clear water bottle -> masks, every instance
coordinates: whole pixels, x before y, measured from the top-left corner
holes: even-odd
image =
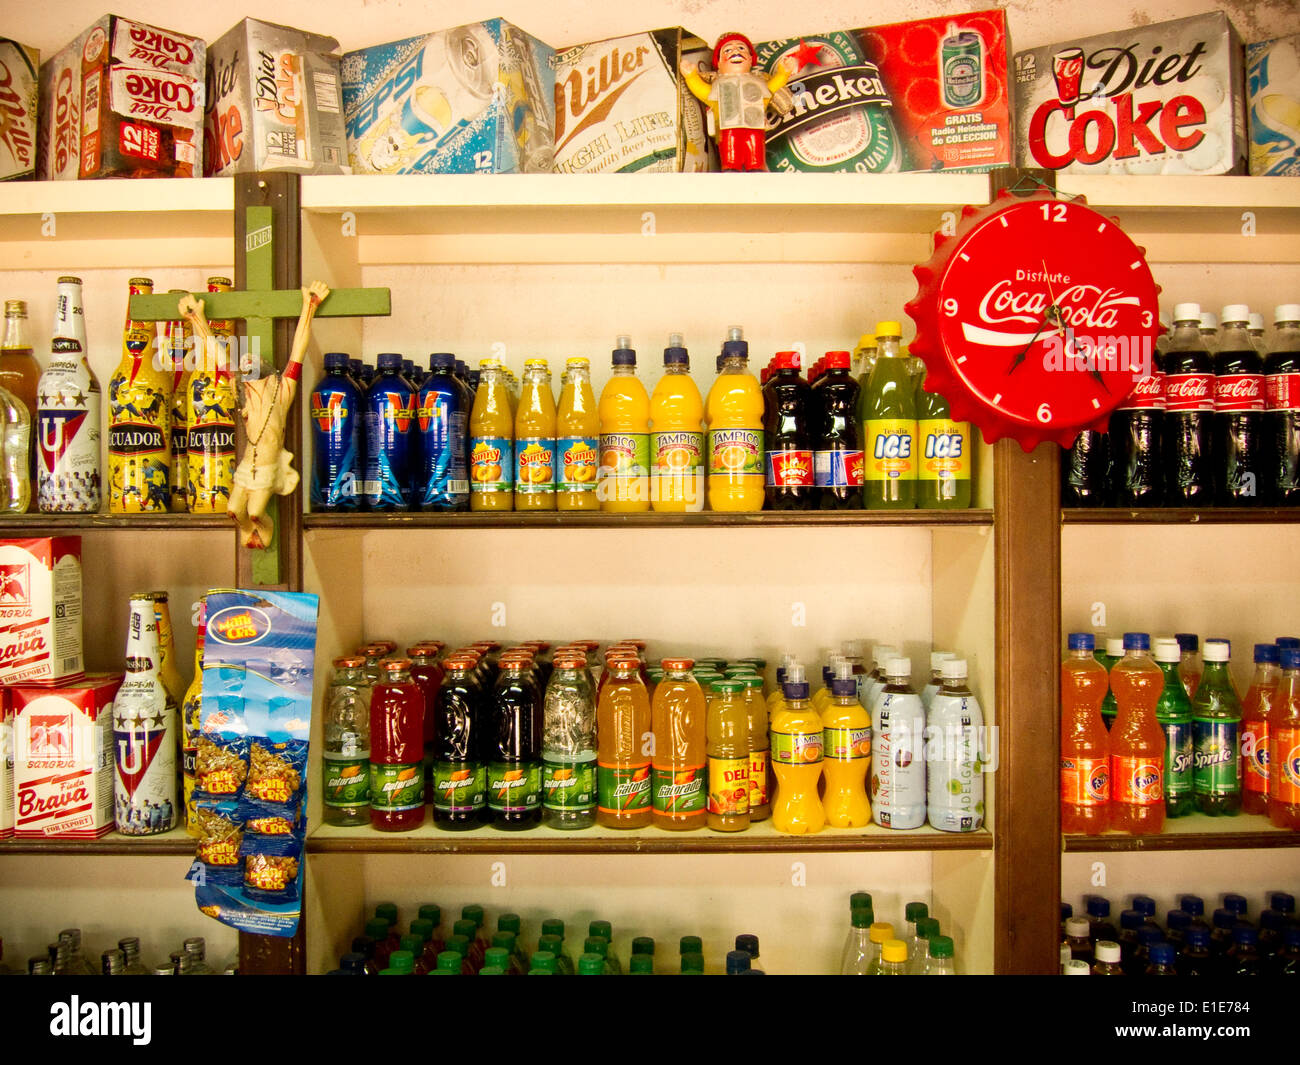
[[[369,767],[371,686],[365,671],[365,659],[360,656],[344,656],[334,660],[334,674],[330,684],[324,728],[323,777],[323,819],[328,825],[358,826],[369,823]]]
[[[0,440],[2,444],[2,465],[0,469],[0,511],[11,513],[25,513],[31,500],[30,452],[31,432],[31,418],[25,405],[6,389],[0,387]]]

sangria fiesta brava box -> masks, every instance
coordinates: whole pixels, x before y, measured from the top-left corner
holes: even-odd
[[[0,540],[0,684],[57,684],[76,679],[83,673],[81,540],[79,536]]]
[[[554,163],[552,115],[554,88],[553,49],[503,19],[498,18],[348,53],[342,59],[342,86],[350,165],[355,173],[551,173]]]

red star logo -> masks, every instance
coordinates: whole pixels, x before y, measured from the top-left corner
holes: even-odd
[[[811,66],[815,67],[819,65],[818,58],[822,49],[822,45],[811,45],[800,39],[799,46],[791,53],[797,61],[799,71]]]

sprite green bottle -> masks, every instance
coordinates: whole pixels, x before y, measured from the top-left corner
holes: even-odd
[[[1204,671],[1192,702],[1194,743],[1194,790],[1196,805],[1200,812],[1212,816],[1237,816],[1241,807],[1240,737],[1242,707],[1229,673],[1230,641],[1212,639],[1205,641],[1203,653]]]
[[[1105,652],[1094,655],[1106,669],[1108,677],[1113,666],[1124,657],[1123,638],[1105,638]],[[1109,687],[1102,703],[1100,712],[1105,729],[1109,732],[1116,719],[1118,711],[1117,702],[1113,691]]]
[[[864,447],[864,502],[867,509],[913,509],[916,504],[917,458],[916,454],[917,418],[914,385],[908,369],[908,357],[901,351],[901,329],[898,322],[880,322],[877,326],[877,360],[869,379],[866,396],[861,405]]]
[[[916,395],[917,439],[919,458],[917,473],[916,502],[919,509],[969,509],[971,498],[972,439],[970,423],[953,421],[947,399],[938,394],[925,391],[923,375],[917,378]]]
[[[1166,738],[1164,790],[1167,817],[1171,819],[1195,812],[1193,725],[1192,707],[1182,683],[1178,669],[1181,653],[1176,639],[1160,639],[1155,642],[1154,656],[1164,675],[1164,686],[1156,706],[1156,715]]]

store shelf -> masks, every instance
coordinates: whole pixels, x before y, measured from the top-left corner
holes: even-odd
[[[194,856],[195,840],[181,827],[168,832],[156,835],[135,837],[122,835],[115,831],[100,839],[94,840],[69,839],[9,840],[0,843],[0,856],[69,855],[82,857],[95,856],[160,856],[177,855]]]
[[[229,531],[233,528],[231,520],[227,515],[151,514],[38,514],[0,515],[0,534],[34,536],[67,531],[100,530],[135,531],[156,530],[215,531]]]
[[[427,817],[423,826],[410,832],[390,833],[369,829],[320,825],[307,839],[307,853],[394,854],[619,854],[824,852],[992,850],[993,840],[989,831],[959,834],[942,832],[928,827],[912,831],[893,831],[873,825],[861,830],[826,829],[813,835],[791,835],[777,832],[767,820],[739,833],[719,833],[705,829],[687,832],[671,832],[656,828],[613,831],[597,827],[579,831],[562,831],[540,826],[525,831],[507,832],[486,827],[462,832],[440,831]]]
[[[1118,832],[1108,832],[1099,836],[1067,835],[1063,837],[1064,851],[1068,853],[1094,852],[1173,851],[1300,847],[1300,832],[1273,827],[1266,816],[1240,815],[1236,817],[1214,817],[1193,815],[1166,821],[1164,831],[1157,836],[1134,836]]]
[[[915,526],[928,527],[973,526],[992,527],[994,514],[988,508],[957,511],[836,511],[820,512],[778,511],[754,513],[626,514],[609,513],[507,512],[415,513],[392,512],[352,514],[310,513],[303,516],[304,527],[309,530],[386,530],[412,528],[613,528],[804,527]]]
[[[1062,525],[1186,525],[1209,524],[1300,524],[1300,507],[1288,508],[1262,508],[1153,508],[1132,509],[1114,508],[1063,508],[1061,512]]]

